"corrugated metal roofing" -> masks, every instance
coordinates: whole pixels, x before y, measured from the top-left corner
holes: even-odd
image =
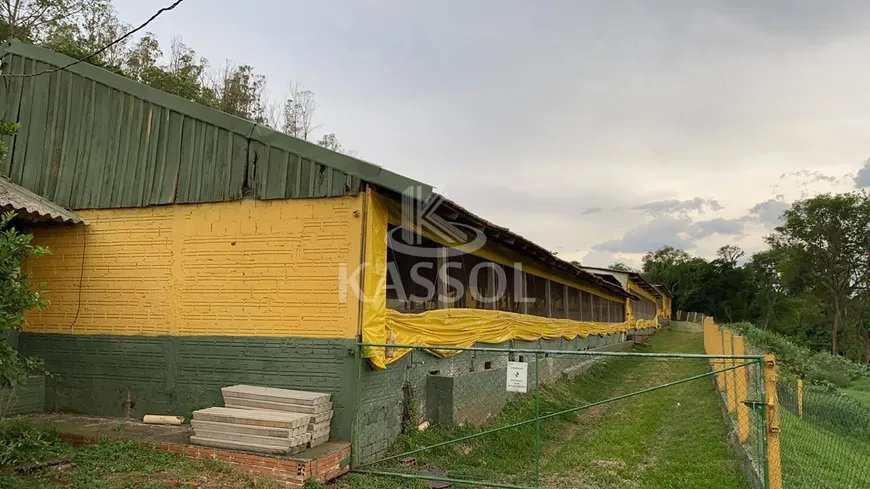
[[[637,297],[617,284],[614,284],[567,261],[558,258],[555,254],[505,227],[499,226],[471,212],[452,200],[442,197],[441,203],[436,212],[443,215],[449,220],[467,221],[471,225],[483,230],[487,237],[508,246],[549,266],[563,271],[604,288],[620,296],[633,298]]]
[[[88,224],[85,220],[73,212],[63,208],[52,202],[0,176],[0,212],[15,211],[19,217],[33,221],[53,221],[72,224]]]
[[[382,168],[155,89],[86,63],[78,63],[62,71],[31,77],[8,77],[0,85],[0,120],[21,122],[21,131],[9,142],[11,152],[1,168],[14,182],[60,204],[75,209],[131,207],[164,204],[227,201],[250,195],[263,199],[326,197],[359,193],[362,180],[400,192],[411,186],[419,186],[425,199],[432,187]],[[5,73],[31,74],[71,63],[72,58],[35,46],[14,41],[0,46]]]

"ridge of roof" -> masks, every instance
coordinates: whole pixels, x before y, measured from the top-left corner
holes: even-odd
[[[57,72],[67,71],[149,102],[168,108],[181,114],[210,124],[253,140],[297,154],[331,168],[359,178],[364,181],[400,192],[410,187],[419,187],[421,196],[426,199],[433,190],[431,185],[409,178],[372,163],[324,148],[314,143],[299,139],[255,123],[160,90],[85,62],[78,62]],[[0,57],[12,54],[32,59],[57,67],[64,67],[78,60],[49,49],[11,39],[0,46]]]

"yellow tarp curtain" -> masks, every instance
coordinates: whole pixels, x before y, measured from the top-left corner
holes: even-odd
[[[401,313],[386,308],[386,268],[387,256],[388,200],[369,189],[367,195],[366,236],[362,333],[363,343],[463,347],[471,347],[478,343],[497,344],[515,340],[530,341],[561,338],[570,340],[579,337],[624,333],[638,327],[658,327],[655,321],[634,321],[628,300],[625,323],[599,323],[540,317],[508,312],[474,309],[443,309],[414,314]],[[383,369],[406,354],[409,350],[367,347],[363,354],[375,368]],[[451,352],[436,350],[432,353],[448,356]]]

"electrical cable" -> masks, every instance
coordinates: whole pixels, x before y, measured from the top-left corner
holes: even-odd
[[[88,61],[128,38],[148,25],[158,17],[165,12],[172,10],[185,0],[177,0],[169,6],[164,7],[159,10],[143,23],[137,27],[133,29],[101,48],[93,52],[84,58],[76,60],[63,66],[35,73],[27,74],[4,74],[0,75],[5,78],[15,77],[18,78],[25,78],[39,76],[45,74],[49,74],[67,69],[77,64]]]

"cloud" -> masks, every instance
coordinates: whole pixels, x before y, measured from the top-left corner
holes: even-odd
[[[693,222],[689,217],[682,217],[662,217],[651,220],[630,230],[621,239],[609,240],[595,245],[591,248],[596,251],[605,251],[615,253],[644,253],[655,250],[664,246],[672,246],[680,249],[689,250],[696,247],[695,241],[715,235],[742,235],[749,219],[745,217],[732,219],[718,218],[708,220]]]
[[[820,182],[837,183],[840,179],[835,176],[825,174],[819,171],[812,171],[805,169],[803,169],[798,171],[780,174],[779,180],[784,180],[789,177],[793,177],[798,180],[798,185],[805,185],[811,183]]]
[[[861,169],[856,173],[858,174],[854,177],[854,181],[857,188],[865,188],[870,187],[870,160],[867,160]]]
[[[790,204],[782,200],[776,199],[770,199],[766,201],[758,203],[750,209],[750,215],[762,223],[767,227],[772,228],[782,224],[781,216],[783,212],[790,208]]]
[[[679,219],[668,217],[654,219],[626,232],[623,238],[606,241],[595,245],[591,248],[596,251],[606,251],[614,253],[645,253],[659,248],[663,246],[671,246],[682,249],[690,249],[694,247],[694,243],[684,235],[690,223],[689,219]]]
[[[743,218],[730,219],[720,218],[704,221],[695,222],[688,226],[687,233],[692,237],[698,239],[704,238],[715,234],[724,235],[738,235],[743,234],[747,220],[744,216]]]
[[[633,257],[615,254],[610,252],[598,250],[591,250],[585,254],[580,261],[584,266],[601,267],[608,267],[616,262],[621,262],[635,269],[642,269],[642,265],[641,261]]]
[[[599,213],[604,211],[605,209],[602,207],[591,207],[581,212],[581,215],[585,215],[583,216]]]
[[[707,209],[717,211],[724,208],[717,200],[709,198],[705,199],[700,197],[696,197],[692,199],[684,200],[673,199],[654,201],[629,207],[628,210],[638,210],[643,211],[651,215],[657,215],[680,214],[692,211],[703,212]]]

